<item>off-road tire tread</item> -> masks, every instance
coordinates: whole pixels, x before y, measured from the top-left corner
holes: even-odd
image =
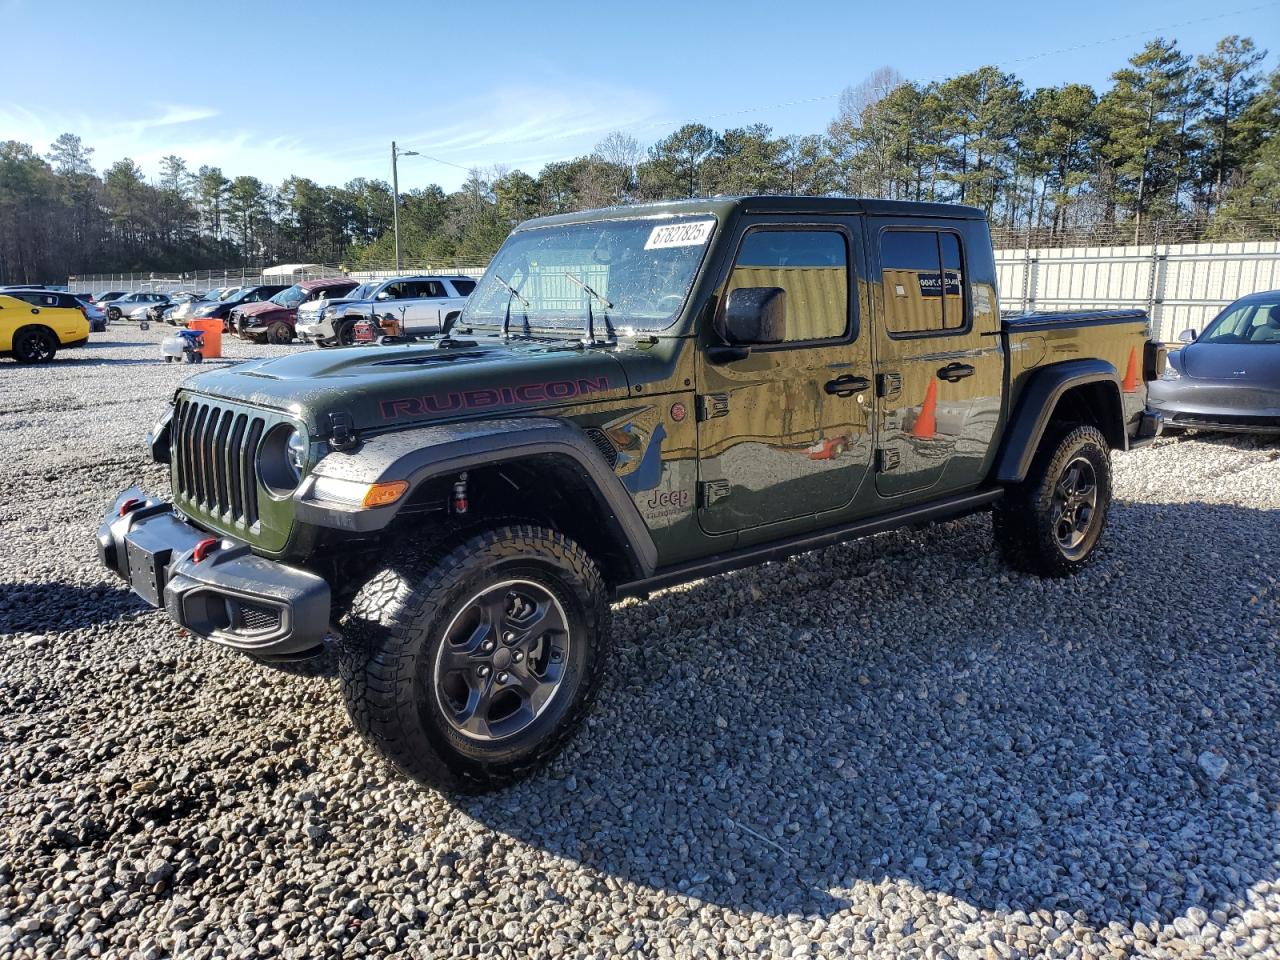
[[[529,524],[491,526],[466,538],[454,536],[428,546],[405,544],[391,564],[368,581],[356,596],[344,620],[339,665],[340,683],[352,722],[363,738],[404,774],[422,783],[455,793],[476,793],[502,786],[528,774],[566,744],[588,711],[599,686],[600,674],[608,654],[610,614],[604,582],[594,562],[578,544],[557,531]],[[416,632],[424,630],[436,619],[451,584],[462,569],[513,555],[534,556],[550,551],[574,572],[586,597],[591,598],[590,621],[596,650],[582,684],[583,694],[550,737],[518,762],[490,769],[470,761],[458,762],[423,744],[400,719],[400,711],[412,711],[415,681],[411,650]]]
[[[1025,479],[1007,490],[992,510],[993,534],[1005,563],[1019,571],[1049,578],[1060,578],[1076,573],[1094,559],[1106,525],[1111,499],[1111,473],[1108,444],[1102,433],[1093,426],[1064,423],[1043,438]],[[1096,446],[1101,453],[1102,468],[1098,475],[1101,499],[1098,509],[1101,513],[1099,538],[1085,556],[1077,560],[1066,558],[1058,548],[1048,517],[1053,485],[1049,479],[1057,477],[1067,461],[1080,452],[1082,442]]]

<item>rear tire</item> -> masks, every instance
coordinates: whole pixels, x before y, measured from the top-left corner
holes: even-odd
[[[1010,488],[993,509],[993,531],[1004,560],[1014,569],[1045,577],[1062,577],[1076,573],[1093,559],[1105,525],[1111,499],[1111,469],[1108,445],[1100,431],[1093,427],[1066,425],[1043,439],[1024,481]]]
[[[340,674],[348,711],[361,736],[405,774],[423,784],[454,792],[476,792],[505,785],[530,773],[565,744],[579,725],[595,694],[609,649],[609,612],[604,584],[594,563],[580,546],[557,532],[537,526],[514,524],[492,528],[429,554],[412,547],[373,578],[358,592],[344,621]]]
[[[12,354],[18,362],[26,364],[49,362],[55,357],[58,345],[56,337],[48,329],[40,327],[28,327],[18,330],[12,340]]]

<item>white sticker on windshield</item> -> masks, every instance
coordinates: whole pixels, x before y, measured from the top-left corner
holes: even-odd
[[[715,224],[713,220],[661,225],[653,228],[644,246],[645,250],[701,245],[707,241]]]

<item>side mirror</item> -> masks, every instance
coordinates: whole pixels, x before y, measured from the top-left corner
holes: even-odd
[[[736,345],[773,344],[781,342],[785,339],[786,321],[786,293],[784,289],[776,287],[735,288],[729,295],[725,311],[725,333],[730,343]]]
[[[379,301],[385,301],[393,299],[391,294],[386,291],[381,291],[375,295],[375,299]]]
[[[1196,339],[1196,330],[1189,328],[1182,331],[1178,336],[1178,340],[1185,343],[1193,343]]]

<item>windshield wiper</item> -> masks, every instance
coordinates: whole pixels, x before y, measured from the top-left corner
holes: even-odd
[[[511,315],[511,303],[513,298],[518,298],[526,308],[523,319],[523,334],[526,338],[531,336],[530,328],[527,310],[530,305],[529,301],[510,284],[495,273],[493,278],[506,289],[509,294],[505,310],[502,332],[504,338],[509,337],[509,330]]]
[[[571,273],[565,272],[563,275],[575,283],[587,294],[586,337],[586,342],[588,346],[601,342],[616,342],[616,336],[607,311],[613,308],[613,304],[578,277]],[[607,309],[603,315],[606,331],[606,337],[604,341],[598,340],[595,335],[594,326],[594,318],[591,303],[593,299],[597,300]]]

